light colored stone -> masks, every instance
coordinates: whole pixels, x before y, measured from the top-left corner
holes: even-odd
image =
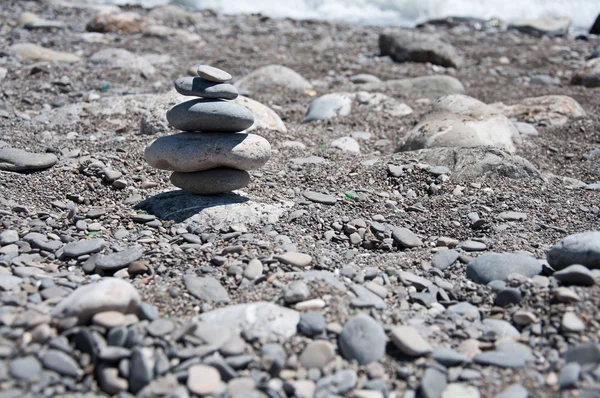
[[[213,82],[220,83],[226,82],[232,79],[232,77],[229,73],[218,68],[207,65],[199,65],[197,68],[197,73],[200,77]]]
[[[336,148],[344,152],[359,154],[360,152],[360,146],[354,138],[350,137],[341,137],[329,143],[331,147]]]
[[[538,37],[546,35],[549,36],[565,36],[567,35],[572,22],[570,18],[565,16],[560,16],[556,17],[528,18],[513,20],[509,25],[509,29],[513,29]]]
[[[547,96],[527,98],[519,102],[512,105],[506,105],[501,102],[488,105],[507,117],[512,118],[517,118],[521,121],[529,122],[542,123],[552,126],[561,126],[576,118],[585,117],[586,113],[579,103],[571,97],[559,95],[547,95]]]
[[[221,380],[221,375],[214,367],[205,365],[198,364],[190,367],[188,371],[187,386],[191,392],[200,396],[208,396],[217,395],[224,391],[226,387],[224,383]]]
[[[385,81],[380,83],[372,83],[361,85],[360,89],[365,91],[374,92],[386,91],[395,97],[404,98],[410,97],[435,99],[442,96],[454,94],[463,94],[465,91],[463,84],[457,79],[451,76],[439,75],[425,76],[420,77]]]
[[[93,54],[89,59],[90,62],[108,67],[114,69],[134,70],[142,72],[148,75],[154,74],[157,71],[151,61],[151,55],[139,55],[120,48],[104,48]]]
[[[269,160],[271,153],[271,146],[267,140],[257,135],[239,133],[235,134],[227,133],[194,133],[188,132],[162,137],[154,141],[147,146],[144,155],[146,161],[153,167],[160,169],[181,172],[194,172],[212,169],[218,167],[225,167],[243,170],[253,170],[261,167]]]
[[[312,84],[299,74],[290,68],[280,65],[267,65],[256,70],[237,81],[234,85],[238,88],[252,92],[257,92],[261,91],[265,88],[272,87],[278,87],[302,91],[312,89]]]
[[[79,56],[71,53],[56,51],[31,43],[21,43],[12,45],[9,49],[9,52],[19,57],[19,58],[37,61],[57,62],[72,63],[82,60]]]
[[[390,338],[397,348],[405,354],[414,357],[418,357],[426,355],[432,352],[433,350],[432,346],[424,339],[419,331],[412,327],[408,326],[395,326],[390,333]]]
[[[309,265],[312,261],[312,257],[307,254],[295,252],[288,252],[278,255],[274,255],[274,258],[284,264],[291,265],[297,267],[305,267]]]
[[[304,122],[308,122],[318,120],[324,120],[339,116],[346,116],[350,114],[352,108],[353,96],[352,94],[344,93],[330,93],[322,96],[313,101],[310,105],[304,120]]]
[[[254,124],[245,131],[251,131],[255,129],[263,129],[276,131],[284,133],[287,132],[286,126],[277,113],[265,105],[259,102],[244,96],[238,96],[233,102],[247,108],[254,114]]]
[[[572,79],[571,83],[576,85],[580,85],[591,88],[596,87],[600,87],[600,58],[596,58],[588,61],[584,67],[580,70],[576,72]]]

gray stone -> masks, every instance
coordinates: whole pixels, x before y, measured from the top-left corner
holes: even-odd
[[[258,259],[252,259],[248,264],[245,270],[244,271],[244,276],[251,281],[256,279],[257,278],[262,275],[263,271],[263,266],[262,262]]]
[[[140,391],[144,387],[151,382],[154,376],[154,366],[153,361],[147,349],[135,347],[132,352],[130,363],[129,380],[129,384],[131,392],[136,393]]]
[[[136,289],[128,282],[115,278],[105,278],[98,282],[79,287],[67,297],[61,300],[51,313],[53,317],[63,318],[70,317],[76,317],[80,324],[85,323],[96,313],[108,311],[116,311],[124,313],[135,313],[137,307],[140,301],[140,296]]]
[[[45,368],[55,371],[63,376],[78,378],[82,376],[84,372],[73,358],[67,354],[65,352],[53,349],[49,349],[42,358],[42,363]]]
[[[582,365],[592,363],[600,363],[600,345],[593,343],[583,343],[569,349],[564,353],[564,358],[567,363],[576,362]]]
[[[437,346],[433,352],[432,357],[434,359],[444,366],[448,367],[452,367],[461,365],[465,363],[469,362],[469,359],[462,354],[455,351],[449,348],[441,346]]]
[[[105,271],[116,271],[125,267],[132,262],[140,259],[143,255],[144,251],[142,247],[132,247],[121,251],[113,253],[107,255],[101,256],[96,260],[96,267]]]
[[[262,338],[268,340],[287,340],[296,334],[298,322],[300,316],[298,312],[287,308],[281,307],[271,303],[263,302],[256,302],[252,303],[234,305],[204,313],[199,318],[201,322],[213,323],[234,330],[243,330],[246,337],[253,339],[257,339]]]
[[[300,356],[299,359],[300,364],[307,369],[314,368],[322,369],[324,367],[330,362],[336,358],[335,349],[331,343],[322,340],[320,341],[315,341],[308,344]]]
[[[567,389],[575,387],[580,375],[581,370],[581,366],[576,362],[572,362],[565,365],[561,370],[559,374],[558,381],[560,389]]]
[[[595,284],[595,280],[593,275],[591,271],[586,267],[578,264],[574,264],[554,273],[553,276],[564,284],[567,285],[593,286]]]
[[[222,286],[220,282],[211,276],[199,277],[195,275],[188,274],[183,277],[184,284],[189,293],[195,297],[203,301],[213,302],[229,302],[230,299],[226,289]]]
[[[352,106],[352,95],[345,93],[331,93],[322,96],[313,101],[310,105],[303,122],[308,122],[316,120],[324,120],[339,116],[346,116],[350,114]]]
[[[544,74],[540,75],[536,75],[532,76],[529,82],[530,85],[560,85],[560,79],[556,77],[552,77],[548,75],[542,75]]]
[[[39,61],[72,63],[80,61],[80,57],[74,54],[66,52],[55,51],[37,44],[29,43],[20,43],[12,45],[9,49],[9,53],[13,54],[20,58]]]
[[[600,58],[596,58],[588,61],[584,67],[580,70],[576,72],[571,81],[572,84],[576,85],[580,85],[591,88],[600,87]]]
[[[519,103],[511,105],[506,105],[500,102],[488,105],[509,118],[515,118],[520,120],[533,121],[537,123],[542,123],[547,126],[560,126],[566,124],[572,119],[586,116],[585,111],[577,101],[570,97],[561,95],[546,95],[546,96],[527,98],[523,99]]]
[[[274,255],[273,258],[284,264],[302,268],[310,265],[312,261],[312,257],[308,254],[296,252],[285,252],[285,253]]]
[[[220,83],[228,81],[232,79],[232,76],[228,73],[218,68],[207,65],[199,65],[197,68],[197,73],[200,77],[212,82]]]
[[[222,381],[221,376],[218,370],[211,366],[197,364],[190,367],[188,371],[187,384],[188,389],[194,394],[201,396],[217,396],[225,390],[225,386]]]
[[[507,288],[499,291],[494,301],[494,305],[501,307],[506,307],[510,305],[515,305],[520,303],[522,299],[522,295],[520,289],[511,288]]]
[[[432,266],[443,271],[455,263],[459,256],[458,252],[454,250],[443,250],[434,254],[432,261]]]
[[[339,149],[344,152],[355,153],[357,154],[360,153],[360,146],[354,138],[346,136],[347,137],[341,137],[331,142],[329,146]]]
[[[97,238],[96,239],[82,240],[70,243],[64,246],[63,252],[66,256],[75,258],[81,256],[98,252],[106,245],[105,240]]]
[[[175,324],[171,320],[167,319],[156,319],[147,326],[147,330],[150,335],[154,337],[162,337],[172,332],[175,328]]]
[[[549,17],[529,19],[518,19],[511,22],[508,28],[520,31],[520,32],[539,37],[546,35],[549,36],[567,36],[571,23],[571,18],[562,16],[560,17]]]
[[[519,331],[506,321],[498,319],[488,318],[483,320],[481,328],[484,334],[488,339],[499,340],[503,338],[516,338],[520,337]]]
[[[244,106],[234,103],[220,100],[206,99],[194,99],[176,105],[167,111],[167,120],[174,128],[185,131],[195,132],[199,131],[210,132],[239,132],[250,128],[254,122],[254,117],[251,111]]]
[[[506,342],[496,343],[496,349],[497,351],[506,353],[513,356],[521,358],[527,362],[531,361],[535,361],[535,357],[530,347],[524,344],[519,343],[514,341],[504,341]]]
[[[395,80],[390,80],[380,83],[372,83],[361,85],[361,89],[367,91],[372,92],[389,91],[394,97],[407,98],[405,97],[420,98],[424,98],[436,99],[444,95],[459,94],[463,94],[465,89],[461,82],[452,76],[437,75],[425,76],[420,77]]]
[[[298,325],[298,331],[304,335],[309,337],[313,337],[321,334],[325,331],[326,327],[326,322],[324,317],[321,313],[317,312],[308,312],[300,314],[300,319]]]
[[[565,312],[562,318],[561,325],[562,330],[566,333],[577,333],[585,331],[585,324],[575,313],[571,312]]]
[[[538,131],[532,124],[520,122],[514,122],[515,126],[518,130],[521,135],[532,137],[536,137],[540,136]]]
[[[119,370],[116,368],[112,368],[107,366],[97,365],[96,372],[96,377],[98,381],[99,387],[106,393],[112,395],[121,393],[128,390],[129,384],[127,380],[123,378],[119,377]]]
[[[348,321],[344,326],[339,336],[338,341],[342,355],[349,360],[356,360],[359,364],[364,365],[379,360],[385,353],[385,348],[387,341],[383,328],[372,318],[364,314],[359,314]]]
[[[404,136],[404,141],[400,147],[400,151],[412,151],[420,149],[447,147],[495,147],[510,153],[515,151],[520,138],[517,129],[509,119],[493,108],[471,97],[464,95],[449,95],[437,99],[434,103],[432,112],[424,115],[417,125]]]
[[[256,70],[237,81],[234,85],[239,89],[243,89],[252,92],[259,92],[268,87],[274,88],[278,87],[301,91],[312,89],[312,84],[292,69],[281,65],[267,65]]]
[[[355,284],[351,286],[351,290],[356,294],[356,298],[352,299],[351,303],[353,307],[360,308],[370,308],[383,309],[387,308],[387,304],[385,302],[382,298],[365,287],[361,285]]]
[[[478,364],[495,366],[503,368],[521,368],[525,366],[525,361],[522,357],[518,357],[507,353],[496,351],[489,351],[476,355],[473,359],[473,361]]]
[[[443,391],[446,387],[447,383],[447,375],[439,369],[434,367],[428,367],[423,375],[419,389],[419,396],[423,398],[440,398]]]
[[[303,196],[307,199],[314,202],[319,203],[331,205],[336,204],[337,200],[334,196],[326,194],[316,192],[308,190],[307,190],[303,192]]]
[[[452,180],[456,182],[470,181],[474,178],[492,178],[498,176],[514,179],[542,179],[542,174],[527,160],[519,156],[513,155],[496,148],[487,147],[465,148],[438,148],[424,149],[400,155],[405,157],[410,154],[411,158],[415,158],[426,163],[434,163],[446,166],[452,170]]]
[[[19,236],[17,231],[15,230],[7,229],[1,232],[0,233],[0,246],[3,246],[13,244],[19,241]]]
[[[150,54],[144,55],[135,54],[122,48],[103,48],[89,57],[89,61],[94,64],[98,64],[110,68],[114,69],[131,70],[140,72],[146,75],[152,75],[157,72],[153,64],[152,56]]]
[[[309,290],[307,284],[301,281],[295,281],[290,284],[285,290],[284,295],[284,299],[287,304],[295,304],[299,302],[307,300],[309,297]]]
[[[487,253],[478,257],[470,262],[467,267],[467,277],[477,283],[486,284],[494,280],[499,280],[506,281],[509,275],[515,273],[528,277],[532,277],[541,273],[542,269],[541,263],[533,257],[524,254],[514,253]]]
[[[395,241],[401,246],[405,248],[413,248],[422,246],[423,244],[422,240],[415,234],[407,228],[398,227],[392,230],[392,236]]]
[[[425,340],[417,329],[409,326],[397,326],[391,329],[390,336],[391,340],[395,345],[403,354],[414,357],[418,357],[426,355],[432,352],[433,350],[432,346]]]
[[[146,148],[144,156],[146,162],[153,167],[160,169],[181,172],[196,172],[221,167],[227,167],[242,170],[253,170],[261,167],[269,160],[271,153],[271,146],[267,140],[254,134],[235,134],[222,133],[181,133],[162,137],[154,141]]]
[[[18,358],[12,361],[9,369],[10,373],[14,378],[24,380],[29,380],[33,378],[41,372],[42,368],[40,362],[33,356],[27,356]]]
[[[23,171],[40,170],[46,169],[51,167],[58,161],[57,157],[53,154],[32,153],[16,148],[0,148],[0,170],[12,171],[19,172]]]
[[[356,371],[350,369],[346,369],[337,372],[333,375],[321,378],[317,383],[317,392],[314,396],[321,396],[320,393],[329,391],[331,394],[322,396],[330,396],[332,394],[343,395],[351,391],[355,386],[358,380]]]
[[[182,77],[175,80],[174,85],[178,93],[187,96],[195,96],[204,98],[233,100],[238,97],[238,90],[233,85],[229,84],[217,83],[209,81],[199,77]]]
[[[461,68],[465,62],[455,47],[442,41],[430,34],[418,33],[414,31],[399,31],[388,34],[381,34],[379,37],[379,45],[380,51],[383,56],[389,55],[395,62],[413,62],[430,63],[447,67]]]
[[[247,171],[224,167],[219,167],[208,170],[193,172],[172,172],[170,180],[173,185],[186,191],[192,194],[203,195],[214,195],[232,191],[244,188],[249,184],[251,179],[250,175]]]
[[[361,73],[363,74],[358,74],[350,77],[350,81],[355,84],[374,83],[378,83],[382,81],[378,77],[371,74]]]
[[[547,254],[548,263],[555,269],[559,270],[574,264],[580,264],[592,269],[600,269],[600,231],[587,232],[570,235],[565,238],[550,249]]]
[[[3,274],[0,274],[0,291],[11,291],[16,289],[23,281],[24,280],[20,278],[12,275]]]

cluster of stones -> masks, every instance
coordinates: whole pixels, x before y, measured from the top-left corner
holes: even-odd
[[[205,65],[200,65],[197,70],[199,77],[179,77],[174,83],[176,89],[181,95],[199,97],[176,105],[167,112],[167,120],[175,128],[184,132],[159,138],[150,144],[145,150],[145,159],[152,166],[160,169],[172,171],[171,182],[176,186],[191,193],[209,195],[222,193],[242,188],[248,185],[250,178],[248,171],[261,167],[269,160],[271,149],[269,142],[260,136],[242,132],[254,125],[254,117],[251,111],[243,106],[229,101],[238,98],[238,91],[233,85],[225,83],[231,79],[230,73]]]

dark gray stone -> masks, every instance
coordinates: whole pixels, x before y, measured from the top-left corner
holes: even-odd
[[[78,378],[82,376],[84,372],[73,358],[64,352],[57,350],[51,349],[46,352],[42,358],[42,363],[45,368],[55,371],[64,376]]]
[[[447,367],[459,366],[465,363],[469,362],[469,359],[462,354],[457,352],[452,349],[441,346],[437,346],[433,352],[432,357],[441,364]]]
[[[357,297],[352,299],[351,303],[353,307],[360,308],[370,308],[383,309],[387,308],[387,305],[383,299],[365,287],[357,284],[353,284],[350,289],[355,293]]]
[[[241,105],[235,103],[218,100],[193,99],[176,105],[167,112],[167,120],[174,128],[185,131],[226,132],[239,132],[250,128],[254,123],[254,116],[249,109]]]
[[[567,389],[575,387],[580,375],[581,370],[581,366],[576,362],[572,362],[567,364],[561,369],[558,380],[559,385],[561,389]]]
[[[520,303],[522,299],[522,295],[519,289],[512,288],[508,288],[502,290],[498,292],[494,302],[494,305],[501,307],[506,307],[510,305],[515,305]]]
[[[426,369],[426,370],[422,378],[421,383],[419,389],[419,396],[422,398],[437,398],[441,397],[441,395],[447,384],[447,375],[439,369],[434,367],[430,367]]]
[[[595,284],[595,280],[593,275],[591,271],[586,267],[578,264],[574,264],[554,273],[553,276],[564,284],[567,285],[593,286]]]
[[[68,244],[64,246],[63,251],[66,256],[75,258],[83,255],[95,253],[100,251],[107,244],[103,239],[95,238],[97,239],[84,240],[73,242]]]
[[[305,313],[300,313],[300,320],[298,324],[298,331],[304,335],[311,337],[322,334],[326,328],[326,322],[324,317],[321,313],[317,312],[309,312]]]
[[[591,363],[600,363],[600,345],[593,343],[585,343],[569,349],[564,353],[564,358],[567,363],[574,362],[581,364],[581,365]]]
[[[420,33],[413,31],[400,31],[390,34],[381,34],[379,37],[379,45],[382,56],[390,55],[395,62],[411,62],[430,63],[441,66],[458,68],[462,66],[464,62],[463,58],[459,54],[457,49],[453,46],[438,39],[434,36],[430,34]]]
[[[53,154],[32,153],[16,148],[0,148],[0,170],[20,172],[24,171],[41,170],[52,167],[57,161],[57,157]]]
[[[576,234],[568,236],[554,246],[548,251],[547,256],[548,263],[556,270],[560,270],[570,265],[576,264],[580,264],[592,269],[600,268],[600,231],[595,231]]]
[[[458,252],[454,250],[443,250],[434,254],[432,260],[432,264],[434,267],[443,271],[455,263],[459,256]]]
[[[470,262],[467,267],[467,277],[477,283],[487,284],[492,281],[497,280],[505,281],[509,275],[514,273],[530,277],[540,274],[542,270],[542,265],[538,260],[528,255],[516,253],[487,253],[478,257]]]
[[[392,236],[394,240],[401,246],[405,248],[413,248],[422,246],[423,244],[422,240],[418,236],[408,229],[401,227],[396,227],[398,228],[393,228],[392,232]]]
[[[233,85],[225,83],[218,83],[209,81],[200,77],[180,77],[174,81],[175,90],[181,94],[187,96],[194,96],[212,99],[221,99],[232,100],[238,97],[238,90]]]
[[[183,279],[186,289],[195,297],[201,300],[211,302],[229,302],[230,299],[226,289],[222,286],[220,282],[211,276],[200,277],[193,275],[185,275]]]
[[[136,393],[152,381],[154,375],[153,362],[150,357],[143,352],[141,348],[136,347],[132,351],[129,374],[129,384],[131,392]]]
[[[101,256],[96,260],[96,267],[103,270],[112,272],[116,271],[125,267],[132,262],[138,260],[143,256],[144,252],[143,247],[132,247],[121,251],[113,253],[107,255]]]
[[[357,360],[359,364],[364,365],[379,360],[385,353],[387,338],[383,329],[374,319],[364,314],[359,314],[348,321],[344,326],[338,340],[341,352],[344,357],[349,360]]]

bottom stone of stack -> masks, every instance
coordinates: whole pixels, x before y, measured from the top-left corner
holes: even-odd
[[[250,176],[247,171],[230,168],[221,167],[197,172],[172,172],[170,179],[171,183],[177,187],[194,194],[207,195],[212,195],[227,192],[245,187],[250,183]]]

